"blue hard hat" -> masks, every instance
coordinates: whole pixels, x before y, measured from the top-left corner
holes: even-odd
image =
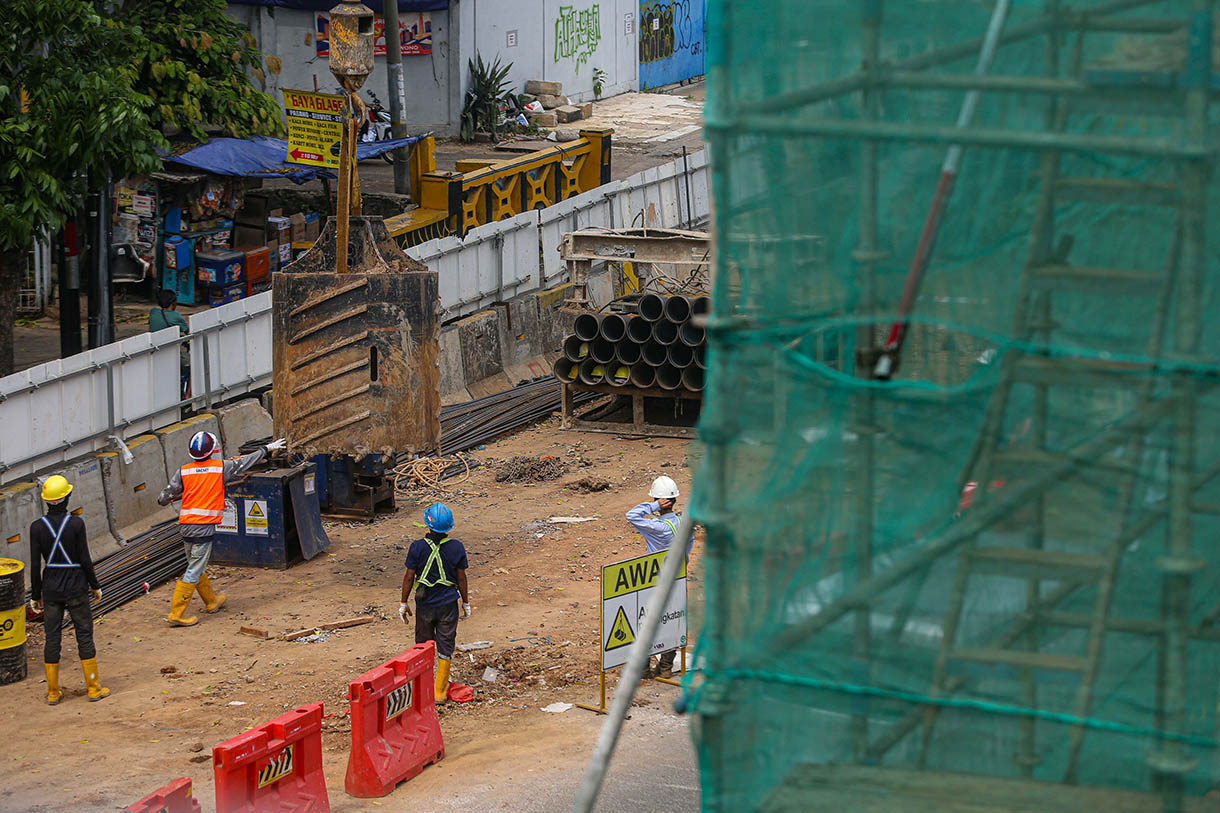
[[[454,522],[452,511],[447,506],[442,503],[434,503],[425,510],[424,517],[425,524],[432,531],[438,533],[443,533],[447,532],[453,528]]]

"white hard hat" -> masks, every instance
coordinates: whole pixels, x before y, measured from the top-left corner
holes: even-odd
[[[649,491],[649,496],[655,499],[670,499],[677,498],[680,493],[675,481],[670,477],[662,475],[656,478],[653,482]]]

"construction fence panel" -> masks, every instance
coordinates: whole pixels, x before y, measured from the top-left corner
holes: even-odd
[[[545,278],[542,288],[566,280],[568,271],[566,264],[560,257],[559,248],[565,233],[588,228],[615,228],[625,225],[617,217],[616,198],[622,194],[623,182],[612,182],[542,210],[540,220],[543,265]]]
[[[272,373],[271,291],[191,315],[188,321],[193,338],[190,343],[190,368],[193,398],[196,404],[205,405],[269,385]]]
[[[125,439],[176,420],[180,386],[178,330],[168,329],[154,333],[146,333],[60,360],[51,361],[0,379],[0,482],[11,482],[45,468],[108,446],[111,433]]]
[[[438,273],[442,316],[442,320],[450,320],[476,312],[498,301],[503,301],[537,287],[539,280],[538,238],[538,214],[530,211],[505,220],[474,228],[464,238],[452,237],[439,238],[407,249],[406,253]]]

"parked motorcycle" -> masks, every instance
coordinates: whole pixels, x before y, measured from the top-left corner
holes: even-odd
[[[370,90],[365,90],[371,101],[367,106],[367,116],[361,126],[359,137],[363,143],[374,143],[393,139],[392,128],[392,120],[390,114],[383,106],[375,94]],[[385,152],[381,157],[386,163],[393,164],[393,152]]]

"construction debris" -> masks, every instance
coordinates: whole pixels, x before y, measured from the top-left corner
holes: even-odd
[[[548,481],[557,479],[565,473],[567,467],[562,461],[550,456],[538,458],[523,456],[516,456],[496,464],[497,473],[495,478],[496,482],[524,483]]]
[[[356,617],[318,625],[286,634],[282,639],[286,641],[293,641],[305,638],[320,632],[331,631],[353,627],[375,622],[377,618],[371,615],[363,615]]]
[[[239,631],[240,634],[247,635],[255,638],[266,639],[269,637],[269,633],[265,630],[258,628],[246,626],[242,626]]]

